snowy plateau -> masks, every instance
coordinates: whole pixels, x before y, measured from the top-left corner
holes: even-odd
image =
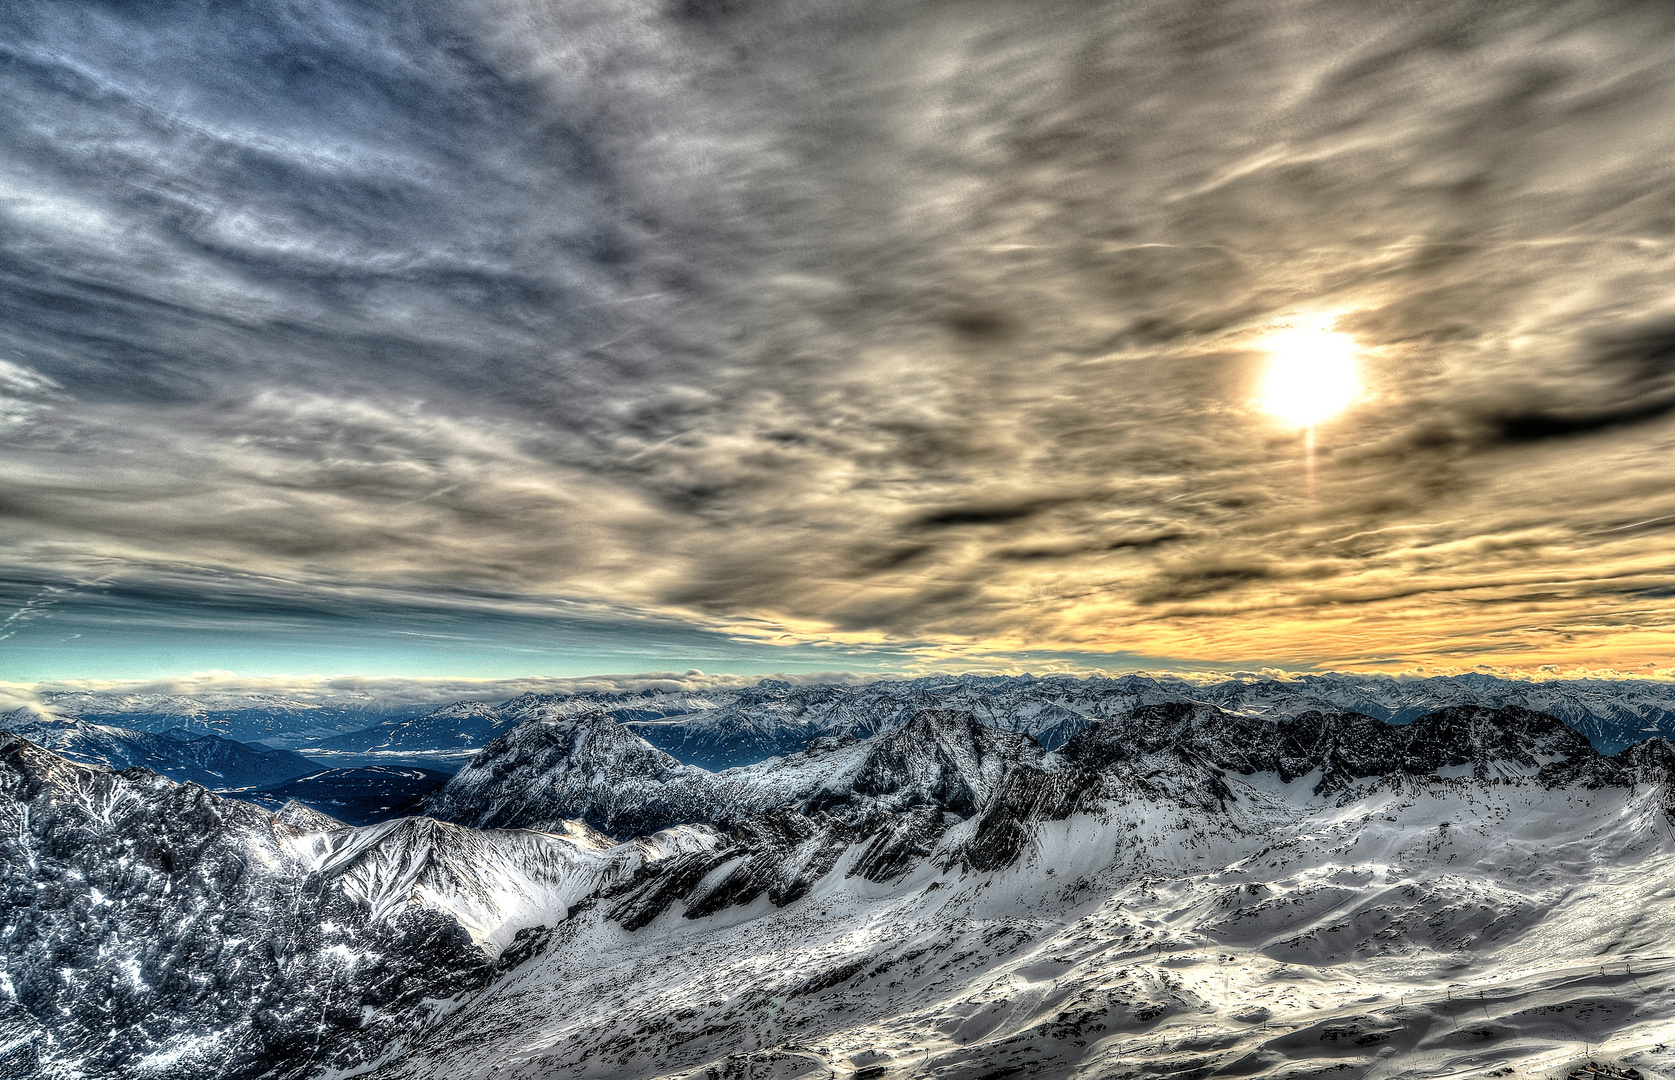
[[[276,810],[157,774],[144,756],[170,750],[137,737],[150,723],[239,736],[181,703],[60,701],[57,715],[0,735],[0,947],[0,1075],[11,1077],[739,1078],[1274,1077],[1571,1077],[1596,1062],[1604,1075],[1675,1079],[1675,747],[1661,737],[1675,706],[1668,684],[1326,679],[1192,684],[1150,679],[943,679],[835,686],[543,696],[323,721],[317,706],[262,706],[263,741],[307,754],[347,735],[343,753],[471,753],[416,814],[353,827],[295,800]]]

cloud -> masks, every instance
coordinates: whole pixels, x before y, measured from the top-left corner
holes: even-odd
[[[1420,3],[1396,11],[1321,1],[1000,4],[480,2],[384,9],[316,0],[283,8],[11,4],[1,18],[0,177],[0,451],[6,455],[9,578],[155,583],[154,613],[241,574],[318,611],[381,591],[478,596],[482,610],[573,603],[782,640],[1022,650],[1125,650],[1211,662],[1339,663],[1468,647],[1577,663],[1638,662],[1662,624],[1615,613],[1622,591],[1672,584],[1648,533],[1599,529],[1675,512],[1664,492],[1666,421],[1675,404],[1666,282],[1675,218],[1669,192],[1672,16],[1657,5]],[[1250,406],[1266,333],[1299,318],[1333,321],[1363,347],[1365,400],[1319,430],[1314,497],[1304,483],[1301,441]]]
[[[1502,443],[1519,444],[1592,435],[1659,420],[1675,412],[1675,322],[1666,316],[1623,326],[1606,326],[1596,331],[1583,349],[1587,362],[1599,373],[1613,380],[1579,403],[1574,400],[1580,388],[1585,395],[1589,388],[1572,385],[1561,388],[1567,400],[1537,409],[1500,414],[1491,418],[1492,430]]]
[[[32,686],[0,683],[0,719],[13,714],[22,713],[44,719],[50,719],[61,715],[41,700]]]
[[[965,525],[987,525],[1018,521],[1035,516],[1052,507],[1077,500],[1074,496],[1027,499],[1009,502],[992,502],[934,509],[920,515],[913,524],[923,528],[936,528]]]
[[[1511,413],[1495,417],[1493,423],[1500,442],[1513,445],[1592,435],[1661,419],[1675,412],[1675,395],[1616,408],[1579,411],[1544,411]]]
[[[530,693],[564,696],[585,693],[667,692],[700,694],[757,685],[763,677],[690,672],[650,672],[622,675],[605,674],[580,678],[541,678],[482,679],[351,676],[277,676],[255,677],[215,671],[162,679],[69,679],[28,684],[0,683],[0,712],[22,707],[40,711],[73,709],[79,694],[117,694],[142,698],[184,696],[229,708],[254,707],[274,697],[308,704],[388,710],[469,700],[497,703]],[[840,684],[879,680],[880,675],[861,676],[845,672],[785,673],[771,677],[795,685]]]

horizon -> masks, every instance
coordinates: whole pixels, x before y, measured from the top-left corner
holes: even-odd
[[[827,671],[796,673],[739,674],[696,671],[611,673],[574,677],[529,677],[505,679],[412,678],[355,675],[242,677],[221,671],[185,677],[142,680],[57,680],[27,684],[0,680],[0,713],[31,708],[52,714],[46,700],[79,695],[109,695],[144,699],[177,697],[189,700],[279,698],[307,705],[347,705],[356,702],[369,709],[397,710],[470,702],[503,704],[524,696],[568,696],[649,693],[722,694],[773,682],[796,688],[843,686],[862,687],[881,682],[932,682],[943,680],[1117,681],[1129,678],[1207,687],[1236,683],[1283,683],[1338,679],[1398,683],[1482,679],[1533,686],[1573,687],[1579,684],[1667,684],[1675,691],[1674,668],[1657,671],[1623,672],[1601,671],[1530,673],[1480,670],[1384,672],[1350,671],[1170,671],[1150,670],[1102,671],[1041,671],[949,670],[891,673]]]

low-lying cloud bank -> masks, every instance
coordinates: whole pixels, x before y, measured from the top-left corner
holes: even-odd
[[[53,695],[97,694],[141,698],[179,697],[218,703],[217,707],[236,708],[241,704],[282,699],[293,702],[395,709],[413,705],[440,704],[464,700],[499,702],[529,693],[558,695],[657,691],[698,693],[754,686],[765,676],[714,675],[689,671],[609,675],[575,678],[535,677],[504,679],[478,679],[347,676],[277,676],[249,677],[220,672],[151,680],[64,680],[31,684],[0,683],[0,711],[24,708],[51,713]],[[795,685],[853,684],[880,680],[881,676],[839,672],[766,676]]]
[[[95,694],[138,701],[170,698],[189,699],[215,709],[254,707],[279,701],[366,709],[373,712],[464,701],[502,702],[524,694],[555,694],[666,692],[700,695],[755,686],[766,680],[792,685],[860,685],[882,681],[964,674],[982,676],[1033,674],[1041,678],[1081,678],[1130,674],[1196,684],[1272,680],[1293,681],[1310,677],[1340,675],[1375,681],[1476,675],[1527,683],[1590,682],[1675,682],[1675,668],[1542,670],[1417,668],[1397,675],[1348,672],[1245,671],[1136,671],[1056,670],[993,667],[976,671],[921,672],[885,675],[848,672],[804,672],[757,676],[710,674],[697,671],[614,674],[574,678],[531,677],[510,679],[479,679],[348,676],[240,676],[224,672],[207,672],[185,677],[147,680],[66,680],[28,684],[0,682],[0,713],[21,709],[49,716],[65,711],[54,698]]]

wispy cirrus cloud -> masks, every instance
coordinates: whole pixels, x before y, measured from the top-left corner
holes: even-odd
[[[1675,515],[1664,477],[1673,402],[1669,295],[1675,24],[1662,5],[1623,3],[1414,4],[1392,11],[1334,2],[1079,4],[529,4],[516,0],[391,8],[317,0],[280,6],[12,4],[0,18],[0,362],[4,559],[21,594],[45,581],[155,585],[154,617],[243,575],[315,612],[381,595],[470,595],[484,627],[529,606],[586,604],[732,641],[939,655],[1084,651],[1195,662],[1331,666],[1459,659],[1505,665],[1642,663],[1671,629],[1654,598],[1675,583],[1652,522]],[[1365,399],[1323,429],[1316,495],[1302,485],[1300,440],[1251,406],[1263,335],[1300,316],[1331,320],[1362,347]]]

